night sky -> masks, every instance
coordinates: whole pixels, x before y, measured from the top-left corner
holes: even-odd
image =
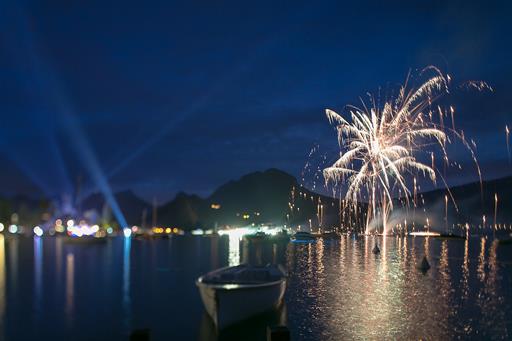
[[[56,197],[72,192],[79,177],[86,190],[93,191],[105,179],[114,190],[131,189],[144,198],[170,199],[180,190],[206,196],[219,185],[253,171],[275,167],[299,176],[313,146],[320,145],[312,161],[317,162],[326,153],[330,159],[336,156],[336,137],[324,114],[325,107],[341,111],[346,104],[355,103],[367,92],[402,83],[409,70],[417,70],[432,64],[449,73],[455,81],[482,80],[490,84],[495,91],[456,95],[456,125],[478,144],[477,153],[486,179],[512,174],[507,161],[505,124],[512,125],[509,102],[512,91],[511,7],[510,3],[429,1],[379,4],[361,1],[346,5],[341,2],[259,2],[257,7],[238,1],[135,2],[77,1],[3,1],[0,6],[0,193]],[[466,166],[457,177],[450,175],[452,184],[475,179],[474,169]],[[453,157],[465,165],[470,159],[461,148],[455,148]]]

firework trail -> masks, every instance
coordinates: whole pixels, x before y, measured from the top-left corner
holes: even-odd
[[[510,132],[507,124],[505,127],[506,136],[506,140],[507,152],[509,165],[511,163],[510,146],[509,138],[510,136]]]
[[[362,100],[362,108],[349,105],[350,121],[330,109],[325,110],[330,123],[337,127],[340,156],[336,162],[322,171],[327,185],[332,184],[341,191],[342,185],[346,183],[345,201],[355,206],[358,202],[368,200],[368,208],[365,233],[369,233],[370,222],[380,217],[382,224],[382,232],[388,235],[387,219],[393,207],[393,197],[400,192],[408,206],[411,193],[409,182],[412,176],[414,180],[413,199],[416,195],[416,175],[421,175],[435,184],[439,175],[445,185],[447,183],[434,165],[434,150],[441,151],[443,163],[447,165],[449,161],[445,145],[452,142],[447,132],[459,140],[469,151],[477,167],[479,178],[481,179],[480,170],[473,149],[464,137],[462,132],[458,132],[454,129],[453,106],[447,110],[437,106],[438,115],[433,115],[432,104],[441,97],[449,92],[449,76],[444,76],[436,67],[427,67],[420,75],[428,73],[433,74],[422,84],[414,89],[408,86],[409,75],[404,85],[399,88],[398,95],[385,101],[382,105],[376,103],[374,97],[370,95],[369,106]],[[443,117],[447,117],[451,113],[452,129],[446,127]],[[422,153],[430,157],[431,165],[421,160],[426,157],[418,158]],[[473,83],[466,86],[483,87],[485,83]],[[448,192],[454,202],[453,196]]]

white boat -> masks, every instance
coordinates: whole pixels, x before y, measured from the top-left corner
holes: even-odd
[[[208,314],[212,319],[219,330],[254,316],[279,307],[282,303],[286,287],[286,274],[280,266],[271,265],[267,266],[252,266],[246,264],[218,269],[198,278],[196,285],[198,286],[203,303]]]

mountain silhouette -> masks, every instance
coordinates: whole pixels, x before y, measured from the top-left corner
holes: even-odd
[[[313,192],[301,186],[294,176],[280,170],[272,168],[265,171],[254,172],[228,182],[217,188],[210,196],[203,198],[193,194],[178,193],[172,201],[157,207],[157,224],[163,226],[178,227],[187,230],[198,228],[212,228],[216,226],[238,226],[265,223],[317,228],[321,227],[339,226],[341,219],[340,200]],[[429,217],[430,226],[440,230],[457,223],[481,224],[485,214],[487,225],[494,224],[495,194],[498,197],[496,223],[512,223],[512,210],[507,209],[512,206],[512,176],[488,181],[471,183],[451,188],[449,193],[445,188],[419,194],[416,209],[411,207],[405,208],[395,199],[394,219],[398,222],[406,211],[408,221],[412,222],[412,216],[421,227]],[[20,216],[20,223],[28,224],[37,224],[45,213],[55,210],[50,201],[19,197],[0,199],[0,217],[4,223],[8,223],[14,211]],[[153,206],[130,191],[122,191],[114,195],[129,225],[138,225],[151,226]],[[97,193],[89,196],[82,201],[80,208],[81,213],[95,211],[98,216],[115,218],[102,195]],[[366,204],[362,203],[357,207],[360,212],[355,225],[364,227],[365,221]],[[446,205],[445,196],[449,199]],[[452,202],[452,195],[456,203]]]

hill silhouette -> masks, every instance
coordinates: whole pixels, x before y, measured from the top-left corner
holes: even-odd
[[[159,224],[175,224],[186,229],[201,227],[211,228],[216,225],[242,225],[252,223],[267,223],[296,225],[319,227],[339,226],[341,217],[339,199],[319,194],[302,187],[292,175],[276,169],[270,169],[266,171],[251,173],[221,186],[208,197],[203,199],[193,195],[179,194],[174,200],[158,209]],[[450,199],[448,203],[448,224],[467,223],[478,225],[482,221],[482,216],[486,214],[487,224],[492,223],[494,218],[494,194],[498,195],[497,223],[512,223],[512,212],[508,209],[512,204],[512,177],[485,181],[481,184],[477,182],[451,188],[450,191],[455,200],[456,206],[451,201],[451,197],[446,189],[440,189],[420,194],[421,201],[418,205],[416,219],[421,226],[429,216],[431,226],[444,229],[445,195]],[[361,203],[357,209],[365,213],[366,203]],[[356,224],[363,225],[364,220],[361,214]],[[400,205],[397,200],[396,206],[399,213]],[[411,209],[407,209],[410,221]]]
[[[278,224],[284,224],[286,220],[286,213],[291,189],[298,186],[295,177],[274,168],[263,172],[255,172],[244,176],[237,180],[227,182],[212,193],[209,197],[202,199],[194,195],[178,194],[175,199],[158,209],[158,222],[162,224],[175,224],[186,229],[201,227],[211,227],[217,225],[237,225],[241,224],[271,222]]]
[[[269,169],[248,174],[236,180],[230,181],[220,186],[209,196],[205,198],[181,192],[171,201],[157,208],[157,224],[164,226],[176,226],[187,230],[197,228],[211,228],[215,226],[244,225],[266,223],[322,227],[339,226],[341,217],[339,200],[313,192],[301,186],[294,176],[277,169]],[[451,188],[450,191],[458,205],[453,204],[446,189],[440,189],[420,194],[421,204],[415,211],[415,219],[421,226],[428,215],[432,226],[440,228],[451,224],[468,222],[477,225],[482,222],[482,215],[486,216],[487,225],[494,222],[494,195],[498,197],[497,223],[508,223],[512,222],[512,177],[483,181],[482,186],[477,182]],[[49,201],[31,199],[22,197],[0,198],[0,217],[4,222],[8,222],[13,212],[19,213],[22,223],[37,224],[44,212],[51,212],[55,209]],[[129,225],[151,226],[153,209],[151,204],[140,198],[130,191],[125,191],[114,194]],[[95,211],[99,215],[112,215],[102,195],[98,193],[89,196],[83,200],[80,208],[82,212]],[[448,224],[444,222],[445,208],[445,196],[448,196]],[[360,213],[357,225],[364,226],[364,219]],[[358,209],[365,213],[365,204],[361,203]],[[398,201],[396,215],[402,214]],[[409,222],[411,221],[411,209],[407,210]]]

